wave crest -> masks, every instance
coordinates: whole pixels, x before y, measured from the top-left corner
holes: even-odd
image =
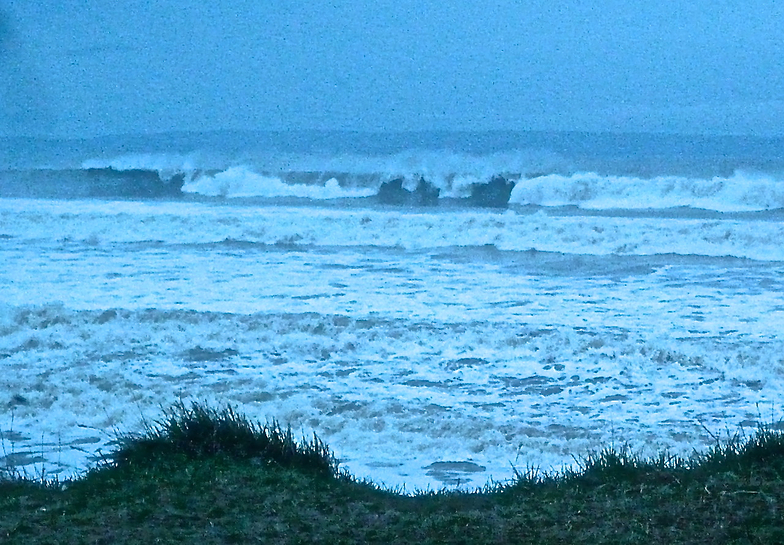
[[[263,198],[286,197],[294,197],[318,200],[342,198],[367,197],[376,193],[372,188],[354,189],[342,188],[336,178],[332,177],[328,179],[321,185],[298,183],[289,184],[278,177],[259,174],[244,166],[239,166],[215,173],[198,175],[183,185],[182,192],[212,197],[237,198],[246,198],[259,197]]]

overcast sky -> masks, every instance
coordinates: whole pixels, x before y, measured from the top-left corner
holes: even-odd
[[[666,0],[526,1],[498,0],[447,2],[443,0],[239,0],[219,2],[189,0],[22,0],[0,2],[1,133],[81,136],[179,130],[247,129],[351,129],[371,131],[457,129],[648,131],[784,135],[784,2],[777,0]]]

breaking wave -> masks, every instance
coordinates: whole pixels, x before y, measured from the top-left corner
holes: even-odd
[[[179,153],[141,153],[89,158],[75,164],[0,170],[0,197],[35,198],[146,198],[229,200],[254,199],[295,199],[318,201],[334,199],[375,199],[385,204],[430,205],[453,203],[488,205],[479,195],[494,192],[485,187],[494,183],[506,190],[494,193],[491,206],[575,207],[586,210],[655,210],[687,208],[722,212],[752,212],[784,209],[784,177],[774,165],[769,171],[738,168],[723,175],[631,174],[623,169],[611,170],[609,161],[602,169],[583,169],[555,153],[542,150],[511,150],[479,154],[446,150],[410,150],[378,155],[276,152],[243,157]]]
[[[739,171],[728,177],[717,177],[706,179],[666,176],[647,179],[621,176],[604,176],[594,173],[579,173],[568,176],[554,174],[518,181],[509,201],[516,204],[533,204],[543,206],[575,206],[586,209],[662,209],[682,207],[727,212],[740,212],[784,209],[784,182],[769,175],[749,173]]]

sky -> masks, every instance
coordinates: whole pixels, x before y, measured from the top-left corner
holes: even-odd
[[[635,0],[530,0],[440,1],[430,0],[236,0],[218,3],[193,0],[0,0],[0,134],[84,137],[111,134],[217,130],[283,130],[320,129],[378,131],[445,130],[563,130],[611,132],[784,135],[784,3],[779,0]]]

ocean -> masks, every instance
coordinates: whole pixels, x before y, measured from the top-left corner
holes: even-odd
[[[626,134],[455,132],[377,134],[317,132],[227,132],[121,136],[76,140],[0,138],[0,465],[67,477],[94,465],[112,448],[118,433],[139,431],[179,400],[232,406],[252,419],[290,424],[296,435],[318,434],[353,475],[405,491],[479,487],[533,466],[548,471],[573,466],[587,453],[613,444],[647,455],[665,450],[685,456],[737,431],[781,420],[784,386],[784,139]]]

